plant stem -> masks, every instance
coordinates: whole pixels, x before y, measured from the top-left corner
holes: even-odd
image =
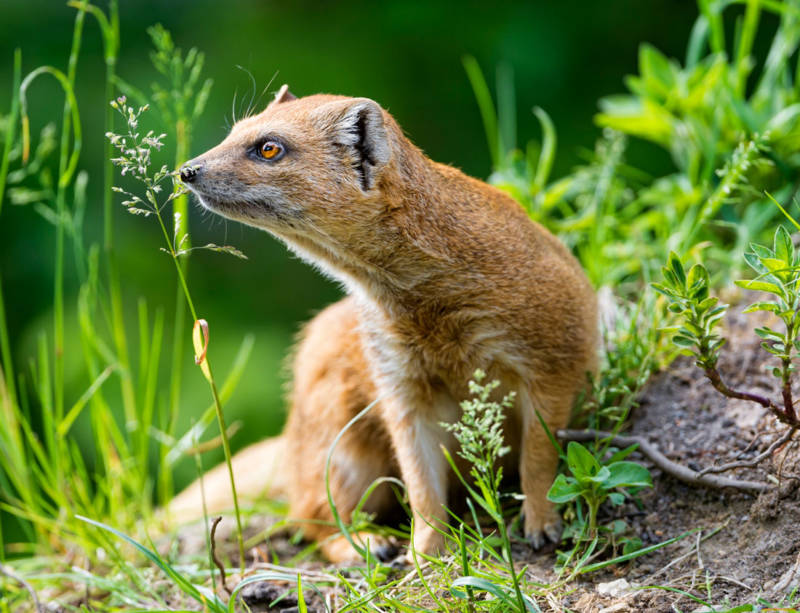
[[[751,401],[756,403],[769,410],[781,422],[795,428],[800,427],[800,423],[797,419],[793,409],[791,414],[786,410],[780,408],[772,401],[760,395],[731,389],[723,381],[720,374],[716,368],[705,366],[704,371],[705,375],[719,392],[728,397]],[[791,401],[791,391],[789,391],[789,398]]]
[[[205,358],[209,373],[208,380],[214,401],[215,409],[221,433],[222,444],[230,481],[237,525],[237,538],[240,557],[240,564],[243,571],[245,563],[241,517],[232,466],[230,446],[227,435],[227,427],[221,403],[208,356],[207,354]],[[180,284],[183,289],[184,295],[194,322],[198,320],[197,315],[179,259],[174,249],[173,244],[159,211],[156,207],[155,213],[163,234],[176,269]],[[156,195],[151,192],[152,197]]]
[[[488,478],[489,486],[488,490],[492,493],[494,510],[502,544],[504,555],[508,563],[514,589],[515,593],[521,613],[523,613],[527,610],[524,599],[519,584],[513,561],[510,541],[508,536],[506,524],[502,512],[502,506],[499,497],[499,490],[500,484],[497,478],[497,473],[494,468],[494,458],[484,457],[484,463],[487,468],[486,475]]]
[[[56,421],[60,423],[64,409],[64,253],[66,212],[66,191],[67,185],[63,178],[67,173],[69,156],[69,145],[72,113],[71,100],[67,97],[64,103],[59,158],[59,178],[56,195],[56,210],[57,216],[54,282],[54,408]],[[70,88],[74,89],[77,62],[81,44],[85,10],[79,10],[76,15],[73,33],[73,38],[66,77]]]
[[[168,434],[172,432],[172,427],[175,423],[180,409],[180,396],[184,350],[184,341],[183,334],[185,323],[186,306],[181,285],[176,285],[174,318],[173,325],[172,357],[169,408],[170,414]],[[177,244],[188,250],[191,246],[189,233],[188,198],[184,193],[173,201],[173,213],[179,215],[183,223],[181,231],[173,233]],[[190,142],[185,119],[179,118],[175,123],[176,135],[176,144],[175,167],[177,168],[187,158]],[[172,485],[170,471],[163,471],[161,482],[161,495],[164,502],[171,494]],[[184,276],[188,275],[188,253],[180,262]]]
[[[10,159],[10,153],[15,135],[16,124],[19,116],[19,92],[21,77],[21,50],[16,48],[14,56],[14,73],[12,89],[12,102],[5,135],[2,156],[0,160],[0,211],[1,213]],[[0,280],[0,356],[5,377],[5,383],[10,403],[13,407],[17,401],[15,376],[14,372],[7,325],[4,309],[2,291],[2,284]],[[0,548],[0,561],[3,553]]]

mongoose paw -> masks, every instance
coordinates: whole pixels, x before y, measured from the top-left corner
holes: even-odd
[[[562,530],[561,519],[557,513],[553,512],[548,515],[544,521],[531,521],[527,515],[524,516],[525,536],[534,549],[539,549],[549,542],[556,544],[560,542]]]
[[[413,560],[409,560],[409,555],[404,554],[402,555],[397,555],[395,558],[388,562],[388,566],[393,570],[400,571],[404,571],[410,569],[413,565]]]
[[[371,547],[371,554],[376,558],[382,562],[392,562],[399,557],[400,548],[394,539],[389,539],[387,540],[382,540]]]
[[[360,533],[351,535],[355,542],[362,547],[368,544],[371,557],[383,562],[387,562],[397,556],[400,550],[394,539],[387,539],[371,533]],[[357,564],[363,563],[363,559],[344,536],[340,535],[323,544],[321,548],[323,553],[328,560],[335,563]]]

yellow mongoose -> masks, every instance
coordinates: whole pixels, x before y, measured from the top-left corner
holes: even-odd
[[[595,294],[576,260],[554,236],[537,224],[506,194],[449,166],[432,162],[405,137],[394,119],[373,100],[324,95],[295,98],[285,86],[261,114],[238,121],[224,142],[183,166],[181,177],[208,210],[269,231],[303,258],[343,284],[349,296],[321,312],[307,326],[296,350],[290,415],[283,436],[250,447],[234,458],[235,470],[244,496],[256,496],[268,483],[287,492],[291,518],[309,521],[303,533],[323,542],[323,551],[334,562],[355,556],[344,537],[335,538],[324,485],[325,459],[334,438],[350,419],[376,398],[380,402],[342,438],[332,459],[332,496],[346,518],[369,485],[380,476],[398,476],[405,482],[415,521],[413,544],[420,551],[433,554],[442,543],[433,525],[446,519],[445,507],[453,478],[439,445],[453,449],[455,441],[439,424],[459,419],[459,402],[469,396],[467,384],[477,367],[501,382],[500,393],[516,390],[516,407],[507,418],[504,430],[520,472],[525,534],[535,546],[559,536],[559,518],[545,496],[555,474],[557,457],[534,413],[538,409],[552,430],[565,426],[572,405],[596,359],[597,316]],[[230,504],[225,472],[218,469],[207,478],[206,488],[212,510]],[[197,484],[177,497],[170,508],[179,515],[197,514],[200,508]],[[378,513],[397,504],[388,488],[373,495],[364,510]]]

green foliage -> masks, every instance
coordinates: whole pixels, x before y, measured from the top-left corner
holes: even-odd
[[[71,51],[66,72],[49,66],[36,68],[22,79],[20,53],[15,54],[15,78],[10,116],[4,120],[3,156],[0,165],[0,190],[13,204],[30,204],[56,227],[52,333],[40,333],[37,353],[27,369],[14,369],[2,294],[0,290],[0,412],[4,425],[0,432],[0,511],[18,518],[25,551],[63,553],[77,544],[95,565],[125,569],[127,565],[104,535],[75,519],[76,514],[107,520],[129,532],[141,529],[142,520],[151,518],[156,488],[163,502],[171,496],[171,474],[175,458],[187,449],[175,435],[175,413],[163,402],[164,392],[175,380],[159,380],[165,314],[160,306],[152,312],[143,298],[134,307],[139,344],[130,347],[128,329],[111,236],[111,210],[104,208],[104,249],[84,247],[82,221],[87,203],[88,173],[77,166],[82,143],[80,110],[74,94],[77,62],[86,14],[93,15],[101,25],[106,55],[106,91],[113,90],[115,55],[118,45],[115,1],[111,1],[108,14],[86,2],[72,3],[77,9]],[[129,206],[159,217],[164,203],[175,197],[174,188],[160,201],[162,185],[171,177],[165,166],[150,173],[163,137],[137,130],[140,112],[125,106],[116,102],[125,117],[128,133],[113,139],[120,152],[116,162],[144,185],[144,194],[128,193]],[[26,100],[32,84],[40,76],[54,76],[64,93],[65,102],[60,131],[46,126],[37,145],[31,148]],[[72,243],[80,280],[71,334],[67,334],[64,257],[68,240]],[[237,362],[218,395],[214,384],[211,416],[232,393],[253,342],[246,339]],[[81,375],[84,387],[76,394],[66,388],[64,362]],[[111,202],[113,178],[108,172],[103,201]],[[201,427],[191,433],[194,439],[210,421],[204,415]],[[112,134],[113,114],[106,116],[107,133]],[[22,116],[21,138],[16,137],[17,119]],[[78,423],[88,436],[82,439],[76,436]],[[59,170],[51,175],[51,157]],[[5,543],[0,540],[0,556],[5,555]],[[132,349],[138,352],[138,361],[132,360]],[[187,330],[179,331],[184,340]]]
[[[469,383],[469,390],[473,398],[461,402],[462,415],[459,422],[441,424],[445,429],[453,434],[460,447],[457,453],[470,463],[470,472],[475,487],[467,484],[449,453],[443,449],[450,465],[467,490],[472,500],[486,512],[498,528],[501,549],[511,578],[511,590],[492,582],[490,587],[471,577],[464,577],[465,581],[457,585],[494,593],[512,610],[523,612],[527,610],[529,605],[521,590],[511,553],[511,547],[500,497],[500,486],[502,478],[502,467],[496,465],[497,461],[511,449],[503,445],[503,433],[502,424],[505,418],[505,413],[513,407],[515,394],[511,391],[498,402],[489,398],[500,385],[499,381],[482,382],[487,375],[479,369],[475,371],[473,378]],[[460,597],[463,593],[458,590],[454,593]]]
[[[117,187],[111,188],[129,196],[130,200],[122,202],[132,214],[155,215],[167,245],[167,251],[172,257],[183,294],[193,319],[193,333],[196,350],[195,360],[209,384],[213,399],[229,476],[236,519],[240,562],[244,565],[244,550],[241,519],[232,466],[226,423],[220,399],[207,354],[208,338],[208,323],[199,319],[186,280],[185,273],[179,262],[179,256],[190,251],[184,245],[189,236],[181,232],[181,213],[174,211],[175,229],[171,240],[160,212],[166,204],[183,194],[182,184],[177,180],[177,171],[169,172],[165,164],[152,174],[150,169],[152,152],[161,148],[163,135],[155,136],[151,130],[141,137],[138,131],[139,117],[148,109],[147,105],[134,109],[128,106],[123,96],[110,103],[125,118],[128,130],[127,135],[107,133],[107,137],[121,155],[111,161],[121,169],[121,175],[129,174],[145,186],[145,199]],[[172,189],[163,202],[159,202],[162,184],[169,176],[173,179]],[[227,251],[239,257],[243,254],[232,248],[209,245],[205,247],[215,251]],[[200,338],[201,328],[205,343]],[[177,308],[181,309],[183,305],[179,303]]]
[[[684,324],[672,338],[674,343],[684,349],[695,348],[694,354],[697,359],[698,365],[704,368],[715,368],[724,341],[714,332],[727,309],[727,305],[719,305],[717,298],[709,295],[709,276],[704,266],[700,264],[694,265],[687,274],[680,259],[674,252],[670,252],[668,264],[662,269],[664,284],[651,284],[654,289],[668,298],[670,311],[682,316]]]
[[[638,463],[622,460],[634,451],[635,447],[619,451],[602,464],[586,447],[574,441],[567,445],[566,462],[570,475],[559,474],[547,494],[548,499],[557,504],[574,503],[582,499],[588,509],[588,516],[584,517],[580,510],[576,513],[578,520],[577,524],[570,527],[568,534],[574,535],[578,541],[598,538],[597,514],[601,505],[607,500],[617,507],[625,501],[624,491],[630,488],[633,492],[640,488],[652,486],[652,480],[648,470]],[[613,522],[605,531],[615,536],[625,527]]]
[[[462,413],[460,422],[441,424],[445,429],[453,434],[460,446],[457,453],[471,464],[471,473],[477,484],[488,485],[493,478],[499,483],[502,478],[502,467],[495,468],[496,461],[510,451],[510,447],[503,446],[503,433],[502,424],[505,418],[505,412],[513,408],[515,396],[514,392],[510,392],[499,403],[490,399],[491,394],[500,385],[499,381],[492,381],[485,384],[481,383],[487,375],[482,371],[477,369],[468,385],[473,398],[461,402]]]
[[[794,361],[800,349],[798,311],[800,306],[800,257],[787,230],[779,225],[773,236],[772,248],[751,242],[750,250],[744,254],[745,261],[758,275],[755,279],[735,281],[737,285],[745,289],[771,294],[771,299],[767,301],[759,300],[745,309],[744,313],[763,311],[774,314],[783,325],[783,330],[776,330],[769,326],[757,327],[754,331],[762,340],[761,347],[780,361],[780,365],[770,368],[771,373],[781,381],[782,405],[756,394],[730,389],[723,381],[716,367],[724,340],[715,331],[727,307],[719,304],[717,298],[709,295],[709,276],[703,264],[696,264],[686,273],[680,259],[675,253],[671,253],[667,265],[663,270],[664,283],[652,285],[654,289],[667,297],[669,310],[681,317],[682,325],[672,339],[675,344],[695,356],[697,365],[702,368],[716,389],[726,396],[757,402],[771,411],[778,419],[794,428],[800,426],[792,398],[792,378],[796,368]]]
[[[735,283],[745,289],[771,294],[771,301],[758,301],[746,308],[744,313],[766,311],[775,314],[784,326],[784,331],[777,331],[766,325],[755,329],[756,334],[763,339],[762,346],[765,350],[780,359],[781,363],[786,365],[785,369],[773,368],[772,372],[774,376],[783,379],[796,370],[791,362],[796,357],[800,344],[798,340],[798,310],[800,303],[800,258],[787,230],[783,226],[779,226],[774,234],[773,249],[754,243],[750,245],[751,251],[744,254],[745,261],[758,275],[754,280],[740,280]]]
[[[601,302],[609,300],[613,309],[613,317],[603,322],[602,355],[601,369],[590,379],[591,387],[576,403],[576,410],[571,422],[593,429],[619,431],[625,424],[631,411],[636,407],[639,394],[653,372],[659,365],[657,358],[664,353],[662,335],[658,327],[661,314],[655,303],[655,296],[651,293],[644,293],[636,304],[614,297],[609,291],[602,290]]]
[[[511,139],[502,137],[500,126],[508,124],[503,104],[497,113],[478,65],[471,57],[464,61],[483,117],[493,162],[491,181],[519,200],[533,218],[555,231],[576,251],[595,286],[611,285],[620,296],[637,295],[642,282],[654,278],[670,250],[686,252],[704,244],[724,275],[739,263],[730,257],[730,248],[759,238],[777,214],[762,193],[765,188],[774,189],[780,199],[787,196],[800,176],[800,157],[796,153],[800,135],[800,90],[797,86],[793,55],[800,44],[800,13],[793,3],[750,2],[743,35],[737,38],[732,52],[727,55],[721,33],[723,14],[731,3],[703,3],[682,65],[646,43],[639,51],[639,73],[626,79],[628,94],[603,98],[595,122],[604,130],[588,163],[557,179],[550,177],[557,139],[554,126],[544,110],[533,109],[542,128],[541,144],[532,141],[523,152],[514,148]],[[660,176],[625,162],[630,138],[640,139],[668,154],[674,167]],[[777,12],[781,20],[765,61],[760,66],[750,54],[761,11]],[[497,92],[507,89],[507,75],[498,77]]]
[[[162,116],[168,125],[176,125],[180,122],[186,123],[185,129],[191,129],[191,125],[201,116],[205,108],[213,81],[209,78],[200,83],[205,58],[204,54],[193,47],[183,56],[181,50],[176,47],[169,32],[160,23],[147,29],[155,48],[151,55],[152,65],[169,82],[166,88],[156,82],[152,84],[154,103],[158,106]]]

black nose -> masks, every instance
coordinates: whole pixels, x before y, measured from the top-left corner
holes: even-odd
[[[202,169],[202,165],[197,163],[190,162],[181,167],[180,172],[180,176],[181,180],[185,183],[190,183],[194,181],[197,177]]]

